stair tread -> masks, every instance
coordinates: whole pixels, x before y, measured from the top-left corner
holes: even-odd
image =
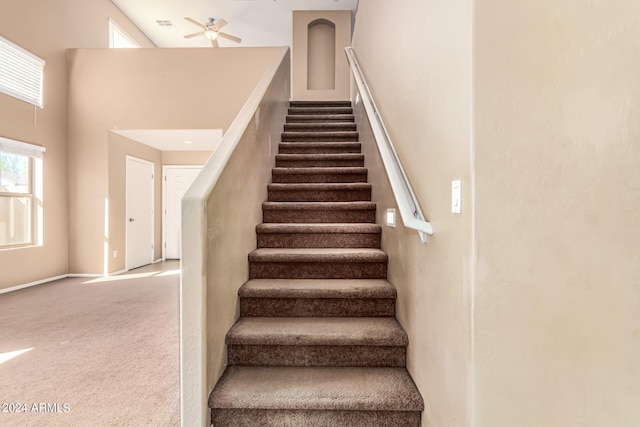
[[[304,120],[304,123],[320,123],[331,122],[331,120],[336,120],[337,123],[351,123],[342,121],[346,119],[355,120],[355,116],[352,114],[330,114],[287,114],[285,120]],[[301,108],[299,107],[292,107],[295,108]],[[351,108],[350,106],[345,108]],[[318,122],[314,122],[315,119]],[[297,121],[292,123],[298,123]]]
[[[341,298],[396,298],[396,290],[387,280],[381,279],[251,279],[240,288],[238,293],[241,298]]]
[[[333,135],[340,136],[354,136],[354,137],[359,135],[358,131],[354,131],[350,130],[348,131],[332,130],[322,130],[318,131],[283,131],[282,134],[292,136],[294,135],[303,137],[308,136],[320,136],[324,135],[329,136]]]
[[[315,141],[296,141],[288,142],[287,141],[279,143],[279,146],[284,148],[288,147],[305,148],[342,148],[361,147],[361,143],[357,141]],[[345,153],[348,154],[353,154],[351,153]]]
[[[277,167],[272,169],[272,173],[278,175],[306,174],[310,175],[321,174],[362,174],[368,172],[367,168],[361,167],[301,167],[297,168]]]
[[[289,106],[307,106],[312,105],[310,106],[321,105],[329,105],[334,106],[338,105],[343,106],[351,106],[351,100],[291,100]]]
[[[375,317],[240,317],[227,334],[227,343],[245,345],[323,345],[340,346],[355,345],[378,346],[406,346],[408,342],[407,335],[395,318]]]
[[[388,258],[387,254],[383,251],[379,249],[367,248],[260,248],[249,253],[249,261],[260,262],[332,262],[336,263],[359,262],[386,262]]]
[[[357,153],[339,153],[335,154],[331,153],[322,153],[320,154],[276,154],[276,159],[303,160],[323,159],[321,160],[329,159],[333,160],[334,159],[364,159],[364,155]]]
[[[346,131],[355,131],[356,127],[356,123],[344,122],[315,122],[309,121],[302,123],[285,123],[285,131],[288,129],[292,131],[297,130],[306,130],[312,128],[325,129],[329,129],[329,131],[341,131],[335,128],[342,128],[343,131],[346,127]]]
[[[272,183],[267,185],[268,190],[284,191],[297,190],[310,190],[314,191],[327,190],[352,190],[371,189],[371,183],[361,183],[357,182],[355,183]]]
[[[284,234],[295,233],[324,233],[328,234],[339,233],[356,233],[377,234],[381,233],[382,228],[379,224],[363,223],[262,223],[256,226],[257,233],[262,233],[266,234],[273,233],[280,233]]]
[[[307,105],[303,106],[294,106],[296,105],[288,107],[288,115],[311,114],[319,114],[323,115],[330,114],[346,114],[350,115],[353,114],[353,108],[350,106],[311,106]]]
[[[230,366],[225,371],[210,396],[209,407],[216,409],[229,409],[233,408],[252,409],[365,410],[390,411],[423,411],[424,403],[413,381],[405,368],[303,367],[266,367]]]
[[[377,205],[373,202],[361,201],[352,201],[348,202],[263,202],[262,209],[269,210],[375,210]]]
[[[293,114],[286,116],[286,122],[291,123],[309,122],[316,121],[330,122],[332,121],[345,123],[354,122],[356,117],[352,114],[326,114],[304,115],[297,115]]]

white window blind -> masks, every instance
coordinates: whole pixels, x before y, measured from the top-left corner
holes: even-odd
[[[37,106],[42,108],[43,104],[43,78],[45,61],[0,36],[0,92]]]

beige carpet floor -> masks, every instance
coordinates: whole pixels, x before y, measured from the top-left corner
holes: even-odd
[[[179,262],[171,261],[140,268],[118,276],[97,279],[71,278],[0,295],[0,426],[178,426],[180,417],[179,374]]]

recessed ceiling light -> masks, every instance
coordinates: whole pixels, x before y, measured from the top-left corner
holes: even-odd
[[[192,144],[193,142],[188,140],[183,142],[186,144]]]

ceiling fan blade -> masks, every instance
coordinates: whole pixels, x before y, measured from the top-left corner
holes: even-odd
[[[220,29],[228,24],[224,19],[221,19],[216,22],[215,23],[212,28],[213,29],[216,31],[220,30]]]
[[[203,31],[195,33],[186,35],[185,34],[184,38],[192,38],[198,36],[204,35],[206,33]]]
[[[219,47],[219,44],[217,39],[213,39],[215,40],[211,40],[212,47]]]
[[[205,30],[206,30],[206,26],[191,18],[187,17],[184,19]]]
[[[228,34],[223,32],[219,32],[219,36],[233,41],[239,43],[241,43],[241,38]]]

